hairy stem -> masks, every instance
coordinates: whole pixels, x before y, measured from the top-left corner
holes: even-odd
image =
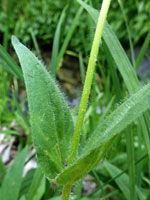
[[[88,66],[87,73],[84,86],[83,92],[80,105],[79,111],[75,128],[73,140],[72,144],[71,153],[69,159],[69,164],[71,164],[74,160],[76,158],[78,145],[79,145],[81,129],[82,128],[85,112],[86,112],[87,104],[90,92],[92,81],[94,71],[99,48],[102,35],[102,30],[103,32],[104,25],[109,7],[111,0],[103,0],[102,6],[99,17],[98,21],[94,38],[90,55]]]

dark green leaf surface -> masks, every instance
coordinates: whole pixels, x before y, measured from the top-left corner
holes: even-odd
[[[45,68],[39,61],[32,53],[32,52],[18,41],[18,39],[13,36],[12,38],[12,42],[22,67],[28,96],[29,108],[31,119],[31,124],[33,139],[38,158],[39,163],[42,169],[46,175],[49,179],[53,179],[61,172],[65,165],[69,152],[72,139],[73,131],[73,123],[71,115],[67,106],[65,102],[64,98],[51,75],[47,72]]]
[[[27,152],[28,148],[27,147],[17,156],[12,165],[8,171],[4,179],[1,190],[1,195],[0,199],[3,200],[17,200],[18,198],[19,193],[21,185],[22,179],[22,174],[25,162]]]

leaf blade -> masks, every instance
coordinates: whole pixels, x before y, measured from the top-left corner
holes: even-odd
[[[18,156],[17,156],[9,170],[4,178],[4,179],[1,190],[1,200],[17,200],[18,198],[19,193],[21,186],[22,178],[22,174],[25,162],[25,160],[28,149],[26,146]]]
[[[60,91],[55,81],[52,77],[46,70],[44,67],[32,53],[30,50],[20,43],[18,39],[12,36],[12,42],[22,67],[28,95],[29,108],[31,119],[31,123],[33,139],[36,151],[38,156],[38,160],[41,167],[44,172],[49,179],[53,179],[62,169],[65,165],[65,160],[67,159],[71,143],[73,132],[73,123],[71,114],[63,96]]]

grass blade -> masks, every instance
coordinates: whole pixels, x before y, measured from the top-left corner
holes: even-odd
[[[122,176],[118,177],[120,178],[115,179],[115,181],[122,192],[127,200],[131,199],[130,198],[129,182],[129,178],[126,174],[122,174]],[[119,169],[115,166],[111,164],[107,161],[105,161],[104,164],[105,167],[111,176],[114,177],[116,174],[121,173],[121,170]],[[136,191],[140,200],[144,200],[146,197],[142,191],[136,186]]]
[[[119,177],[123,174],[127,172],[129,170],[127,169],[123,170],[123,171],[118,173],[118,174],[114,176],[103,185],[103,188],[107,185],[111,183],[112,181],[113,183],[113,180],[117,179]],[[147,154],[143,156],[134,163],[136,165],[142,164],[141,163],[145,158],[147,158]]]
[[[35,35],[32,30],[30,32],[33,42],[36,52],[39,58],[42,59],[42,58],[39,46]]]
[[[2,184],[4,176],[5,176],[6,172],[6,168],[2,160],[1,154],[0,156],[0,186]]]
[[[114,62],[111,56],[109,51],[107,51],[107,48],[105,44],[103,44],[103,46],[105,50],[106,56],[108,63],[112,79],[115,90],[116,96],[118,101],[120,101],[122,98],[122,92],[120,86],[120,81],[117,74],[117,70]]]
[[[4,46],[0,45],[0,55],[2,58],[7,64],[7,68],[10,68],[10,72],[14,71],[13,72],[12,74],[14,75],[15,74],[18,79],[20,79],[23,83],[24,81],[23,76],[20,68],[11,57],[6,51],[3,47]]]
[[[15,135],[19,135],[21,134],[17,131],[13,130],[0,130],[0,134],[12,135],[10,134]]]
[[[27,195],[26,200],[33,200],[35,195],[37,192],[43,180],[43,173],[42,173],[40,168],[37,168],[36,170],[31,184]]]
[[[65,52],[69,42],[75,29],[77,25],[77,23],[82,12],[83,12],[83,8],[80,7],[77,12],[76,16],[74,18],[67,34],[65,38],[62,46],[59,52],[57,59],[56,69],[54,70],[57,70],[59,64]]]
[[[127,32],[129,40],[129,44],[131,53],[132,63],[135,68],[135,61],[134,48],[132,40],[131,34],[128,23],[124,9],[123,4],[121,1],[118,1],[119,4],[121,9],[122,13],[124,19]]]
[[[137,57],[135,66],[136,70],[137,70],[140,65],[143,58],[147,49],[150,42],[150,31],[149,31],[142,46],[138,55],[138,57]]]
[[[12,165],[8,171],[4,179],[1,190],[1,200],[17,200],[18,198],[19,193],[21,186],[22,178],[22,174],[25,162],[25,160],[28,149],[26,146],[18,156],[17,156]]]
[[[61,31],[61,27],[63,22],[65,18],[66,11],[68,7],[69,6],[65,6],[63,10],[59,20],[58,23],[55,34],[53,42],[52,54],[50,68],[51,73],[55,76],[56,75],[57,67],[57,61],[56,61],[57,59],[59,47],[60,39]]]

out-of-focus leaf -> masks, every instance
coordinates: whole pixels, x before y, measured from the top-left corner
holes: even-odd
[[[130,199],[129,181],[129,178],[125,173],[123,174],[119,177],[115,179],[115,181],[122,192],[127,200]],[[118,174],[122,172],[122,171],[115,166],[110,163],[107,161],[105,161],[104,164],[105,167],[111,176],[112,178],[116,176]],[[136,191],[140,200],[142,200],[146,199],[146,196],[144,194],[140,189],[141,188],[136,187]]]
[[[57,67],[57,59],[56,59],[58,55],[59,45],[60,41],[61,29],[62,24],[65,18],[65,16],[66,10],[68,6],[65,6],[65,8],[63,10],[58,23],[55,34],[54,38],[52,51],[51,62],[50,70],[52,74],[56,75]]]
[[[35,173],[31,184],[27,195],[26,200],[33,200],[33,199],[35,196],[35,194],[38,194],[38,191],[41,185],[43,186],[43,182],[44,184],[43,179],[43,173],[42,173],[40,168],[37,168]],[[38,195],[40,196],[39,198],[42,196]]]
[[[0,155],[0,185],[1,185],[4,177],[6,173],[6,168],[3,162],[2,163],[2,159]]]
[[[13,75],[16,75],[16,77],[24,82],[23,75],[20,68],[19,67],[11,57],[6,51],[2,45],[0,45],[0,55],[2,58],[7,64],[8,65],[6,65],[2,63],[1,66]]]
[[[25,162],[25,160],[28,149],[26,146],[25,149],[23,149],[21,153],[17,156],[12,165],[8,171],[4,179],[1,190],[1,200],[17,200],[18,198],[19,193],[21,186],[22,178],[22,174]]]

